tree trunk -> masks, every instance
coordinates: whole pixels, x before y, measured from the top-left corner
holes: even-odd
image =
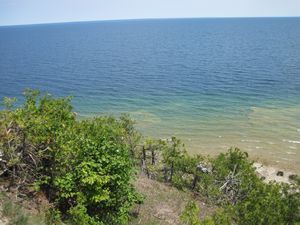
[[[144,145],[142,151],[143,156],[143,160],[146,161],[146,151]]]
[[[172,182],[173,175],[174,171],[174,163],[172,160],[170,171],[170,182]]]
[[[192,184],[192,190],[194,190],[198,181],[199,177],[198,179],[197,171],[194,175],[194,178]]]
[[[155,153],[154,149],[151,149],[151,154],[152,162],[151,160],[152,165],[155,165]]]
[[[166,166],[165,165],[163,169],[164,177],[164,181],[167,182],[168,181],[167,170]]]
[[[147,168],[146,155],[146,151],[143,145],[142,152],[141,167],[143,172],[146,173],[149,178],[149,172]]]

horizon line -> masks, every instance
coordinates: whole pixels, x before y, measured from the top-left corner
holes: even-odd
[[[72,23],[78,23],[99,22],[110,22],[127,21],[131,21],[152,20],[166,20],[187,19],[247,19],[274,18],[300,18],[300,16],[247,16],[243,17],[237,16],[224,16],[216,17],[210,16],[212,17],[175,17],[149,18],[131,18],[125,19],[127,18],[121,19],[109,19],[89,20],[62,21],[48,22],[34,23],[14,24],[8,24],[0,25],[0,27],[24,26],[40,25],[44,25]]]

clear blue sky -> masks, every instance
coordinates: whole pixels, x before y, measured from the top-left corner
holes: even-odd
[[[0,25],[28,24],[60,22],[99,20],[125,19],[146,18],[164,18],[209,17],[254,17],[293,16],[300,16],[300,0],[0,0]]]

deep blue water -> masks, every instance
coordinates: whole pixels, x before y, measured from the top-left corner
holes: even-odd
[[[58,96],[72,95],[76,111],[82,116],[90,116],[105,113],[117,114],[127,112],[137,119],[138,127],[147,135],[164,137],[176,135],[184,139],[194,152],[201,151],[218,151],[233,145],[240,146],[256,155],[270,157],[277,162],[300,162],[300,22],[300,18],[250,18],[248,19],[181,19],[112,21],[0,27],[0,96],[19,96],[25,88],[38,88]]]

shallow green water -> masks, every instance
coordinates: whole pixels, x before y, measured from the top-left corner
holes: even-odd
[[[231,146],[237,146],[264,161],[300,171],[300,18],[253,18],[251,19],[192,19],[113,21],[4,27],[0,27],[0,96],[19,96],[25,88],[37,88],[59,96],[73,95],[75,109],[81,117],[90,117],[95,115],[129,113],[136,119],[138,128],[146,135],[163,138],[175,135],[182,139],[190,152],[214,154],[223,151]]]

